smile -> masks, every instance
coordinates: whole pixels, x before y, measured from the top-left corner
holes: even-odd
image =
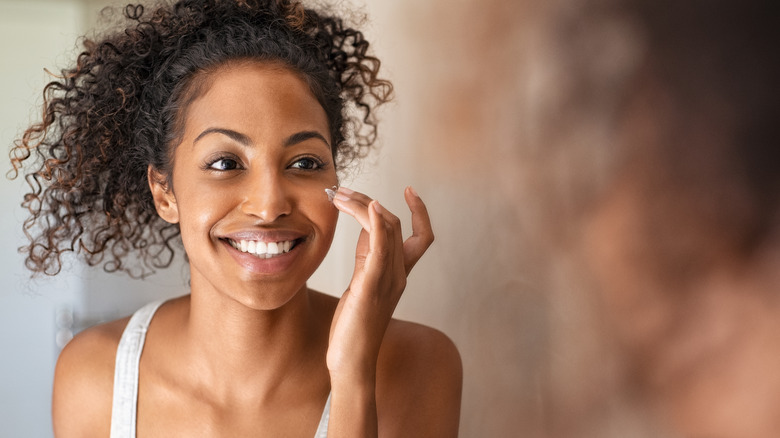
[[[298,240],[293,240],[274,242],[268,242],[249,240],[241,240],[237,241],[230,239],[226,239],[229,244],[234,248],[244,253],[251,254],[259,258],[264,259],[272,258],[286,253],[296,246]]]

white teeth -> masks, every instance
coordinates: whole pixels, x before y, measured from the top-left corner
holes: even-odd
[[[267,242],[247,240],[243,240],[237,241],[229,240],[229,243],[235,248],[241,251],[241,252],[253,254],[261,258],[270,258],[277,255],[289,252],[293,246],[293,241]]]

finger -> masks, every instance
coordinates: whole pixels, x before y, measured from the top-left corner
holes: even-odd
[[[367,255],[370,248],[370,244],[369,240],[370,236],[370,233],[364,229],[360,231],[358,239],[355,256],[355,268],[354,272],[355,274],[363,272],[366,261]]]
[[[381,214],[386,231],[388,240],[387,244],[391,246],[392,254],[392,258],[386,262],[389,264],[385,267],[394,270],[396,266],[400,267],[404,267],[404,260],[403,237],[401,224],[401,220],[377,202],[377,211]]]
[[[383,209],[384,214],[383,216],[389,226],[389,235],[392,240],[390,241],[393,245],[393,260],[394,270],[397,266],[401,269],[405,269],[405,258],[403,244],[403,235],[401,221],[398,217],[394,215],[385,209]]]
[[[369,233],[369,250],[363,265],[362,277],[364,284],[368,287],[360,288],[362,290],[376,290],[376,287],[380,282],[385,266],[390,259],[390,249],[388,245],[388,236],[381,210],[382,208],[377,201],[373,201],[369,204],[368,215],[374,232]]]
[[[408,274],[427,249],[432,243],[434,239],[431,223],[427,208],[422,200],[413,188],[409,185],[404,192],[404,196],[412,215],[412,235],[404,241],[403,248],[406,273]]]
[[[341,186],[336,193],[333,200],[334,206],[341,211],[354,217],[366,231],[371,231],[371,223],[369,217],[368,207],[372,199],[365,195],[351,190]]]
[[[374,199],[360,192],[358,192],[342,186],[337,191],[337,193],[340,193],[345,196],[352,200],[360,203],[367,207],[368,207],[369,203]]]
[[[405,259],[403,245],[400,219],[393,215],[376,201],[373,202],[376,207],[376,211],[380,213],[382,218],[385,232],[387,237],[384,242],[384,249],[382,253],[382,259],[377,261],[377,267],[382,269],[383,274],[382,279],[388,287],[383,290],[391,295],[384,295],[392,299],[395,307],[406,285]],[[376,224],[375,227],[380,227],[382,224]],[[376,231],[371,234],[378,234]]]

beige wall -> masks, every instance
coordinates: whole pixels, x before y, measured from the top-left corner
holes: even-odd
[[[533,237],[534,199],[524,199],[524,186],[532,183],[522,159],[528,153],[521,148],[533,135],[536,85],[535,66],[524,61],[533,56],[538,12],[521,1],[492,1],[398,0],[391,2],[379,0],[368,2],[369,31],[385,70],[396,86],[396,102],[385,111],[381,150],[376,165],[367,165],[359,183],[366,191],[406,215],[400,192],[407,183],[415,186],[429,207],[437,240],[414,271],[395,316],[432,325],[446,332],[460,348],[464,366],[461,437],[489,437],[542,436],[546,428],[546,407],[543,400],[547,377],[550,309],[548,295],[539,287],[540,261]]]

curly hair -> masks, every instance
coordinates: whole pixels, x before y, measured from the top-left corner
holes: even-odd
[[[74,67],[66,69],[44,88],[43,119],[27,129],[11,150],[12,179],[23,169],[30,188],[21,205],[30,212],[22,227],[31,244],[20,249],[31,272],[54,275],[62,269],[62,255],[71,251],[83,256],[90,266],[102,265],[107,272],[121,271],[140,277],[170,265],[180,241],[179,226],[163,221],[156,212],[146,176],[149,164],[170,177],[172,150],[182,132],[182,114],[192,100],[205,91],[202,78],[225,62],[252,60],[280,63],[301,75],[327,114],[337,168],[341,169],[366,154],[377,138],[376,107],[392,98],[392,83],[377,77],[380,61],[368,53],[369,44],[359,30],[346,26],[341,18],[310,9],[293,0],[181,0],[172,4],[162,3],[149,10],[138,3],[125,6],[122,27],[95,41],[87,39]]]

